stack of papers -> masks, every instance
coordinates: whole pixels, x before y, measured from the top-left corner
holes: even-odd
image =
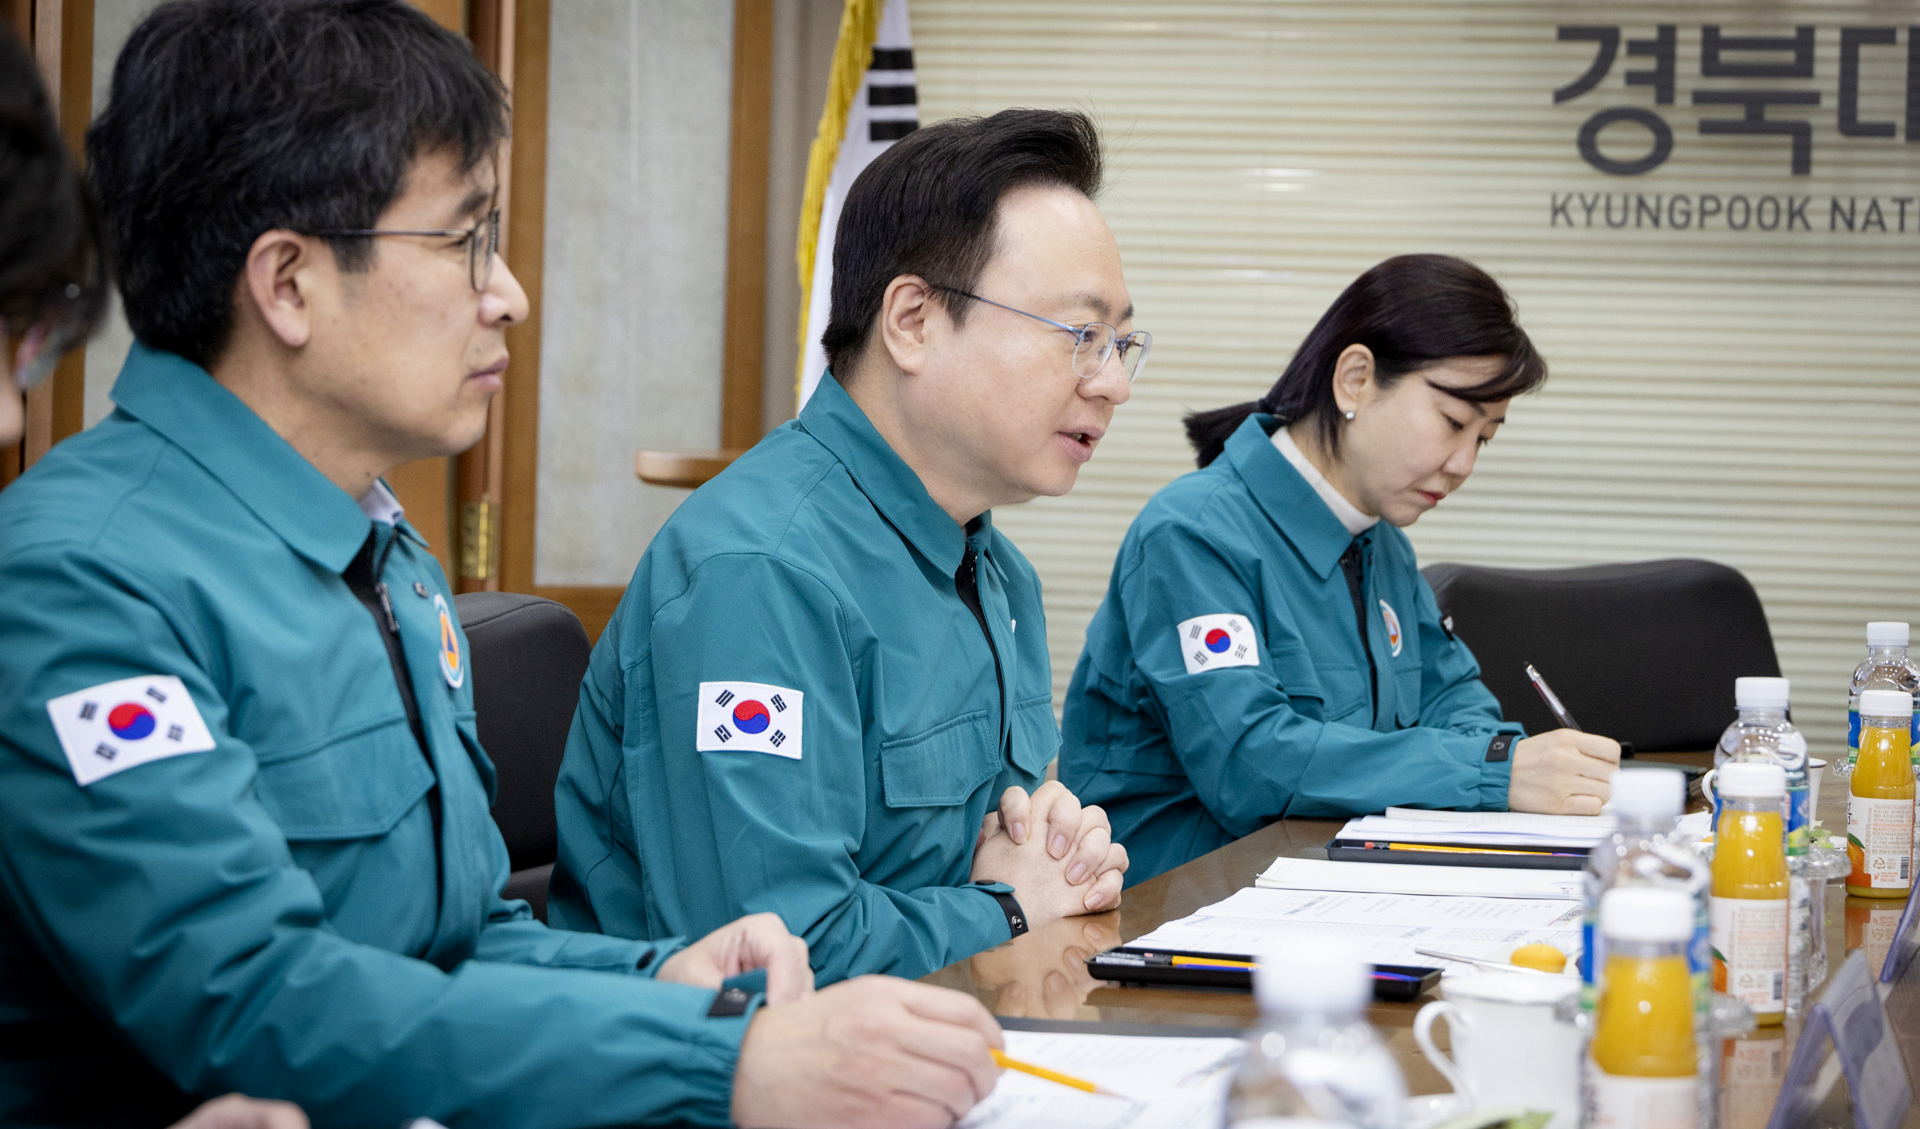
[[[1536,899],[1580,901],[1583,877],[1580,872],[1478,867],[1411,867],[1388,863],[1348,862],[1280,857],[1255,881],[1258,888],[1357,893]]]
[[[1006,1031],[1007,1056],[1101,1085],[1121,1096],[1088,1093],[1012,1070],[1002,1073],[993,1092],[959,1123],[959,1129],[1170,1129],[1221,1124],[1231,1074],[1245,1046],[1239,1038],[1144,1037],[1123,1035]]]
[[[1581,904],[1567,899],[1415,895],[1400,893],[1358,893],[1250,888],[1129,942],[1129,947],[1186,952],[1257,955],[1276,939],[1307,934],[1332,938],[1371,964],[1440,966],[1448,973],[1470,971],[1474,966],[1423,956],[1415,950],[1426,948],[1505,963],[1516,948],[1536,942],[1554,945],[1573,960],[1580,951]]]
[[[1462,812],[1391,808],[1383,815],[1371,815],[1349,820],[1337,836],[1341,840],[1361,840],[1377,842],[1424,843],[1514,849],[1545,849],[1561,847],[1585,850],[1602,843],[1617,827],[1613,816],[1559,816],[1506,812]]]

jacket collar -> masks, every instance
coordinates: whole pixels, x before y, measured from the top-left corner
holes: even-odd
[[[825,373],[800,414],[800,423],[846,467],[850,476],[878,511],[913,547],[947,575],[956,572],[963,559],[967,534],[931,497],[918,475],[889,445],[830,371]],[[991,514],[981,514],[977,537],[991,530]]]
[[[155,431],[214,477],[299,554],[335,574],[345,570],[366,539],[372,521],[357,502],[328,479],[204,369],[179,356],[134,343],[111,394],[116,405]]]
[[[1277,424],[1273,416],[1254,412],[1227,440],[1225,456],[1259,506],[1321,579],[1330,577],[1342,554],[1355,539],[1306,480],[1273,445],[1268,431]],[[1359,537],[1369,537],[1371,530]]]

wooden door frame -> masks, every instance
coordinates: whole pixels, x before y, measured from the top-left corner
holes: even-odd
[[[624,586],[550,586],[535,583],[547,131],[551,0],[416,0],[442,24],[466,32],[478,56],[499,74],[512,95],[512,139],[502,164],[503,251],[531,301],[529,318],[506,332],[512,358],[504,389],[491,406],[486,437],[452,462],[450,492],[455,545],[442,555],[460,590],[499,589],[539,594],[571,607],[596,638],[623,593]],[[749,448],[763,433],[766,242],[772,84],[773,0],[734,0],[721,432],[722,446]],[[0,0],[0,12],[34,49],[66,137],[79,161],[92,110],[93,0]],[[27,434],[21,444],[0,451],[0,486],[84,424],[85,355],[76,349],[27,400]]]
[[[10,0],[9,29],[30,44],[62,132],[77,167],[84,167],[84,136],[91,117],[94,0]],[[85,350],[75,350],[60,360],[52,376],[26,394],[23,441],[0,452],[0,487],[5,485],[44,456],[56,442],[81,430],[84,424]]]
[[[527,322],[508,331],[511,360],[501,407],[503,460],[499,586],[506,590],[533,593],[569,606],[596,640],[624,592],[624,585],[592,586],[535,585],[535,533],[537,506],[541,265],[544,251],[549,0],[517,0],[513,173],[515,221],[507,243],[508,258],[529,295],[533,311]],[[751,447],[763,435],[764,333],[766,310],[766,243],[772,100],[773,0],[735,0],[730,125],[728,224],[723,340],[721,445]]]

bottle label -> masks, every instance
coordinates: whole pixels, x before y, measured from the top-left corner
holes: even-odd
[[[1687,953],[1691,980],[1695,997],[1696,1031],[1707,1031],[1707,1019],[1711,1012],[1714,966],[1712,957],[1711,928],[1710,898],[1696,898],[1697,911],[1694,936],[1689,943]]]
[[[1607,1073],[1589,1058],[1588,1114],[1587,1124],[1595,1129],[1697,1129],[1700,1109],[1697,1080],[1693,1076],[1657,1078],[1621,1076]]]
[[[1596,943],[1599,937],[1594,914],[1590,911],[1583,913],[1582,928],[1582,951],[1577,961],[1583,985],[1589,989],[1595,986],[1597,970],[1601,965],[1599,955],[1596,951]]]
[[[1790,785],[1787,791],[1788,814],[1785,845],[1787,856],[1802,856],[1808,854],[1810,849],[1810,816],[1809,805],[1810,789],[1803,776],[1802,781],[1796,785]]]
[[[1852,869],[1846,881],[1848,886],[1891,889],[1909,889],[1912,885],[1913,848],[1915,824],[1915,801],[1911,799],[1881,799],[1851,795],[1848,799],[1847,847]]]
[[[1715,963],[1714,987],[1742,1001],[1757,1014],[1777,1014],[1785,1010],[1788,942],[1788,899],[1711,898],[1713,956]]]
[[[1856,700],[1849,710],[1848,717],[1847,761],[1849,765],[1855,764],[1858,758],[1861,728],[1860,715],[1858,709]]]

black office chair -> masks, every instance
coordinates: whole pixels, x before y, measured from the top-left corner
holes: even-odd
[[[1779,676],[1780,670],[1763,607],[1752,585],[1734,568],[1703,560],[1675,559],[1562,569],[1523,570],[1440,563],[1422,569],[1457,636],[1469,645],[1481,665],[1483,679],[1507,716],[1535,734],[1559,727],[1525,675],[1524,664],[1533,663],[1584,729],[1630,743],[1637,752],[1696,751],[1711,748],[1734,715],[1733,682],[1739,676]]]
[[[578,618],[561,604],[525,594],[483,592],[455,596],[455,608],[468,638],[479,740],[498,770],[498,790],[493,815],[505,841],[513,869],[504,896],[528,900],[538,918],[545,921],[549,877],[558,851],[553,797],[554,786],[592,647]]]

